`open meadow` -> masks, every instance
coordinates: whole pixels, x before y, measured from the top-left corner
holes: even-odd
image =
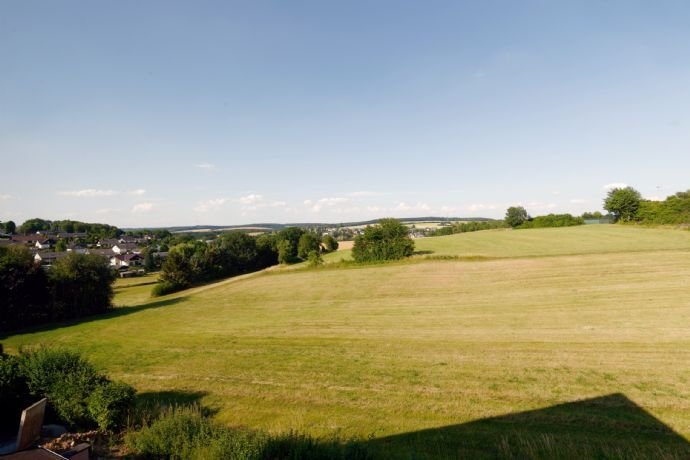
[[[415,240],[417,250],[424,253],[407,261],[378,265],[333,265],[315,269],[273,270],[216,283],[151,300],[152,277],[117,280],[114,311],[104,316],[2,338],[6,350],[16,352],[20,346],[44,344],[79,350],[109,375],[134,385],[145,398],[199,403],[213,410],[218,421],[279,432],[295,430],[319,436],[360,439],[382,458],[508,458],[535,451],[557,454],[560,447],[586,448],[591,456],[681,458],[690,456],[690,274],[690,231],[600,225],[554,229],[489,231]],[[465,259],[433,260],[426,256],[459,256]],[[348,250],[329,255],[330,261],[339,260]]]

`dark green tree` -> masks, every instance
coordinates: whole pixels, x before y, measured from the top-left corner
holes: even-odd
[[[10,234],[14,234],[16,230],[16,224],[12,221],[10,220],[4,224],[4,229],[6,233]]]
[[[35,233],[39,231],[45,231],[51,229],[51,221],[46,220],[38,218],[34,218],[26,221],[19,227],[19,232],[23,234],[30,234]]]
[[[8,330],[43,322],[50,318],[50,299],[45,271],[35,264],[31,253],[25,247],[11,246],[7,248],[0,248],[0,330]]]
[[[153,251],[147,248],[144,252],[144,258],[143,263],[144,269],[148,272],[154,271],[156,266]]]
[[[322,238],[322,242],[324,246],[326,252],[332,252],[337,250],[339,245],[337,240],[332,236],[329,233]]]
[[[639,192],[630,186],[623,188],[614,188],[609,191],[604,201],[604,209],[613,214],[616,221],[628,222],[634,220],[640,208],[642,198]]]
[[[115,276],[109,265],[109,261],[101,256],[74,253],[70,254],[56,261],[51,268],[48,275],[52,298],[52,311],[53,319],[69,319],[104,312],[110,309],[113,292],[112,286]]]
[[[505,221],[508,225],[514,228],[517,227],[527,221],[529,217],[527,212],[524,207],[520,206],[514,206],[508,208],[506,212]]]
[[[296,251],[292,241],[288,239],[281,239],[277,241],[278,259],[279,264],[288,264],[294,262],[296,257]]]
[[[67,244],[65,239],[59,239],[56,243],[55,247],[55,251],[58,252],[65,252],[67,249]]]
[[[388,218],[386,219],[381,219],[378,225],[368,226],[364,229],[363,235],[356,236],[352,252],[354,260],[358,262],[391,260],[400,259],[410,256],[414,251],[414,243],[409,236],[407,228],[397,219]]]
[[[315,251],[320,252],[320,241],[317,235],[311,232],[304,232],[300,237],[298,244],[298,257],[306,260],[310,252]]]

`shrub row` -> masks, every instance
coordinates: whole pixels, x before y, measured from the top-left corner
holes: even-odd
[[[48,418],[74,428],[91,428],[96,426],[105,431],[111,431],[123,426],[128,412],[134,401],[135,392],[132,387],[123,383],[111,381],[77,353],[64,350],[42,348],[31,352],[23,352],[16,356],[0,354],[0,405],[3,409],[0,415],[0,426],[11,429],[15,427],[22,409],[44,397],[48,398]]]
[[[548,215],[531,218],[516,228],[520,229],[539,228],[562,227],[584,225],[584,219],[581,217],[575,217],[570,214],[548,214]]]
[[[460,233],[472,232],[502,228],[506,228],[509,226],[502,220],[496,220],[494,221],[459,222],[448,226],[440,227],[431,232],[430,236],[442,236]]]
[[[322,441],[305,435],[293,434],[272,436],[262,432],[222,426],[205,417],[197,406],[169,408],[150,424],[125,435],[125,443],[135,454],[149,458],[193,459],[206,460],[240,458],[249,460],[278,459],[351,459],[355,460],[371,458],[364,447],[354,442]]]
[[[99,256],[73,253],[57,261],[47,273],[35,263],[31,254],[27,248],[13,246],[6,248],[0,248],[0,331],[21,328],[51,321],[70,319],[103,312],[111,308],[111,300],[113,296],[112,284],[115,278],[107,260]]]

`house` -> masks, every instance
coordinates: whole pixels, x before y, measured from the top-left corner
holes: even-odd
[[[68,255],[70,253],[62,252],[38,252],[34,254],[34,262],[40,264],[44,266],[50,266],[56,261]]]
[[[132,243],[119,243],[112,246],[112,251],[117,254],[122,254],[129,253],[140,254],[141,250],[136,244]]]
[[[111,266],[119,268],[128,267],[141,266],[143,261],[141,256],[137,254],[118,254],[111,257],[110,262]]]
[[[10,239],[13,243],[17,244],[21,244],[34,245],[38,239],[44,239],[44,237],[37,235],[12,235]]]
[[[97,246],[100,248],[111,248],[115,245],[119,244],[121,242],[117,239],[102,239],[97,242]]]
[[[96,249],[90,248],[85,251],[85,254],[90,254],[102,256],[109,259],[114,255],[113,251],[110,249]]]
[[[35,242],[35,247],[39,249],[48,249],[52,248],[55,244],[55,240],[48,238],[46,239],[40,239]]]
[[[66,249],[68,252],[72,252],[81,254],[85,254],[88,253],[88,249],[83,245],[75,244],[69,244]]]

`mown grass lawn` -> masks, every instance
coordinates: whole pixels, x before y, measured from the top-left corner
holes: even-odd
[[[531,442],[549,443],[549,436],[565,436],[574,447],[597,443],[681,459],[690,436],[690,232],[600,226],[565,229],[484,232],[418,240],[418,249],[444,254],[507,257],[494,260],[422,260],[374,266],[274,271],[222,282],[154,300],[147,297],[151,286],[142,278],[118,283],[116,302],[120,306],[114,313],[77,324],[3,338],[6,350],[40,343],[77,348],[113,377],[125,380],[150,397],[167,392],[186,400],[197,400],[216,411],[215,418],[226,423],[278,431],[297,430],[321,436],[369,438],[373,450],[383,457],[421,458],[497,456],[511,441],[535,434]]]

